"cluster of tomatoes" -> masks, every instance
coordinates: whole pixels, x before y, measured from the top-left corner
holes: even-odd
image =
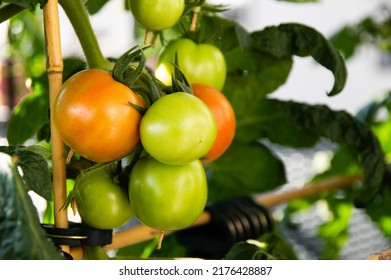
[[[207,201],[207,181],[204,166],[220,157],[232,142],[236,126],[234,112],[229,102],[221,92],[226,78],[226,67],[224,57],[218,48],[210,44],[197,44],[189,39],[181,38],[170,41],[161,51],[154,77],[170,88],[174,59],[191,86],[191,93],[181,91],[164,94],[151,104],[135,91],[114,79],[111,73],[97,69],[89,69],[76,73],[64,83],[53,106],[53,121],[64,142],[75,152],[85,158],[97,163],[91,170],[82,173],[77,179],[73,193],[79,214],[84,222],[92,227],[103,229],[117,228],[123,225],[134,215],[147,226],[164,231],[181,229],[190,226],[201,215]],[[130,155],[140,143],[145,151],[132,166],[128,179],[128,187],[125,191],[118,183],[115,176],[116,168],[115,162]],[[162,25],[146,21],[141,12],[146,8],[149,13],[148,20],[163,19],[168,20],[163,5],[164,16],[150,16],[151,8],[148,1],[130,1],[133,14],[138,21],[152,30],[160,29]],[[166,4],[172,4],[179,12],[176,20],[172,20],[168,27],[175,23],[180,17],[183,11],[184,0],[169,0]],[[142,113],[137,107],[146,109]]]

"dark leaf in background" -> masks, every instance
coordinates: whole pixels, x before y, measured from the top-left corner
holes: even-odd
[[[263,250],[262,249],[260,244],[257,244],[260,242],[252,241],[243,241],[234,245],[231,249],[226,255],[223,259],[226,260],[272,260],[276,259],[275,257],[267,253]]]
[[[386,169],[386,164],[383,151],[378,139],[373,133],[370,127],[344,111],[334,111],[323,105],[311,105],[286,101],[288,102],[274,100],[281,106],[281,112],[285,113],[287,118],[292,120],[299,126],[309,131],[312,131],[318,135],[329,139],[334,142],[345,145],[358,159],[364,171],[364,177],[362,189],[358,193],[355,201],[356,207],[365,207],[372,201],[381,190]]]
[[[42,9],[45,4],[46,4],[48,0],[2,0],[1,2],[0,0],[0,4],[4,3],[15,4],[19,6],[21,6],[30,10],[33,11],[36,7],[38,4]]]
[[[250,240],[236,243],[226,255],[223,259],[226,260],[281,260],[297,260],[297,257],[293,249],[289,243],[285,239],[281,234],[277,228],[273,233],[268,233],[263,235],[257,240]]]
[[[266,147],[263,144],[255,142],[245,144],[237,142],[232,144],[227,152],[220,158],[214,162],[210,163],[206,168],[208,173],[208,186],[209,192],[208,196],[210,201],[220,200],[232,198],[236,196],[240,196],[263,192],[271,190],[285,183],[285,170],[281,161]]]
[[[13,157],[15,166],[21,168],[23,173],[21,177],[23,179],[21,182],[24,187],[26,192],[31,190],[35,192],[47,200],[52,200],[51,176],[48,165],[47,160],[50,156],[50,153],[42,147],[35,145],[36,146],[22,147],[11,147],[13,146],[5,147],[0,147],[0,151],[9,155]]]
[[[319,63],[333,73],[335,79],[333,88],[327,95],[332,96],[338,94],[344,87],[347,76],[346,66],[342,57],[338,51],[333,46],[324,36],[314,29],[300,24],[291,23],[289,24],[283,24],[276,26],[267,27],[263,30],[252,33],[252,45],[254,49],[268,53],[279,58],[288,57],[295,55],[302,57],[311,56]]]
[[[346,26],[341,30],[330,38],[331,43],[342,53],[345,59],[349,59],[353,56],[355,52],[357,47],[362,43],[359,35],[354,28],[350,27],[351,26]]]
[[[44,123],[48,122],[49,98],[46,86],[45,84],[36,84],[34,91],[25,96],[21,102],[15,107],[11,115],[7,128],[7,138],[10,145],[16,145],[23,144],[27,140],[35,137],[35,135],[38,130]]]
[[[8,155],[0,152],[0,209],[2,209],[0,212],[0,259],[11,259],[15,260],[28,259],[48,260],[59,259],[63,259],[57,250],[54,244],[48,240],[44,231],[40,224],[37,211],[23,186],[22,180],[18,173],[17,168],[12,162],[12,158]]]
[[[88,0],[84,2],[87,8],[89,14],[91,15],[95,14],[100,11],[105,4],[111,0]]]
[[[284,109],[280,104],[275,102],[271,99],[263,99],[256,102],[250,102],[250,99],[245,99],[240,110],[243,110],[243,116],[240,115],[237,119],[237,128],[235,138],[239,141],[244,142],[255,141],[261,139],[267,139],[274,143],[289,147],[312,147],[318,142],[320,138],[318,134],[301,126],[296,124],[294,120],[285,116]],[[245,103],[247,106],[247,113],[245,113],[246,109]]]

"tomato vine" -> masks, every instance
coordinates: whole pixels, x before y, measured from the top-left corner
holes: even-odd
[[[142,40],[117,59],[107,59],[101,49],[89,18],[89,11],[82,0],[58,0],[79,39],[85,58],[76,61],[65,59],[64,83],[54,108],[49,108],[47,93],[47,80],[43,77],[34,77],[34,93],[18,104],[11,117],[7,133],[10,147],[0,147],[0,156],[5,159],[1,166],[2,177],[0,194],[9,196],[14,203],[0,199],[0,206],[12,210],[18,219],[0,214],[0,226],[7,225],[5,233],[1,232],[0,239],[8,241],[0,244],[0,258],[57,258],[61,257],[46,240],[27,194],[31,189],[49,201],[51,197],[51,151],[40,146],[44,142],[50,145],[50,131],[46,114],[52,110],[56,127],[60,130],[68,151],[73,150],[77,153],[67,164],[68,179],[77,179],[73,193],[83,222],[98,229],[118,228],[127,223],[134,212],[138,221],[158,230],[177,230],[190,227],[203,214],[206,204],[265,193],[282,186],[287,181],[285,165],[264,141],[300,149],[311,147],[325,138],[340,145],[329,171],[316,178],[325,177],[338,172],[346,174],[349,166],[364,176],[358,190],[352,188],[343,199],[329,198],[328,203],[338,209],[346,204],[366,209],[380,223],[383,216],[378,211],[390,197],[387,153],[389,144],[377,136],[390,128],[386,125],[373,127],[373,118],[368,117],[365,123],[345,112],[336,111],[327,107],[273,99],[272,94],[285,83],[292,69],[294,56],[310,57],[330,71],[334,78],[334,84],[327,94],[333,96],[342,92],[348,79],[345,59],[331,42],[315,29],[299,23],[285,23],[250,32],[236,22],[220,15],[230,7],[209,5],[204,0],[180,1],[184,6],[177,9],[175,18],[165,26],[161,14],[153,18],[158,24],[146,21],[146,12],[162,12],[135,6],[147,3],[131,1],[129,11],[140,24],[135,27],[161,34],[161,44],[146,45]],[[0,23],[26,9],[33,11],[38,5],[44,6],[46,1],[5,1],[0,7]],[[13,238],[17,229],[15,222],[20,218],[28,225],[19,229],[24,234],[32,234],[35,244],[46,248],[39,252],[22,240]],[[218,216],[214,225],[242,219],[242,227],[251,216],[240,208],[240,214],[228,211]],[[245,248],[254,253],[255,248],[239,242],[228,252],[219,252],[228,259],[238,257]],[[214,112],[213,96],[217,96],[215,103],[227,104],[223,110],[230,115],[223,119]],[[134,247],[127,243],[117,256],[134,258]],[[89,247],[85,250],[93,259],[97,255],[107,257],[99,247]],[[37,121],[21,136],[18,132],[34,116]],[[333,166],[338,158],[345,156],[346,170]],[[97,11],[108,1],[88,2]],[[65,92],[75,95],[70,103],[62,102]],[[22,146],[30,138],[35,138],[40,145]],[[173,242],[176,249],[185,247],[174,237],[167,242]],[[219,121],[229,125],[219,137]],[[381,107],[390,108],[385,101],[371,109],[376,112]],[[117,202],[106,200],[111,195],[104,192],[114,191]],[[220,151],[213,150],[213,143],[220,143]],[[245,236],[247,232],[236,229],[235,234]],[[155,59],[156,65],[149,66],[148,59]],[[14,251],[19,246],[25,248],[26,252]],[[150,250],[147,244],[137,244],[142,248]],[[295,257],[289,249],[285,256]],[[160,67],[166,68],[162,79]],[[39,108],[39,118],[34,115]]]

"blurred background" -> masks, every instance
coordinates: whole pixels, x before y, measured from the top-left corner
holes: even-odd
[[[273,93],[273,98],[288,99],[314,104],[326,104],[332,108],[356,114],[360,108],[391,90],[391,63],[390,52],[382,50],[378,45],[368,43],[359,45],[352,57],[347,60],[348,80],[344,90],[336,96],[328,97],[325,93],[332,87],[333,77],[330,72],[309,58],[295,57],[293,69],[286,84]],[[277,25],[281,23],[296,22],[308,25],[316,29],[326,37],[331,38],[345,26],[356,25],[368,16],[381,20],[390,16],[391,0],[323,0],[313,3],[293,3],[275,0],[220,0],[208,1],[215,4],[227,4],[231,8],[225,15],[237,21],[250,31],[259,30],[271,25]],[[17,22],[4,22],[0,26],[0,145],[7,145],[5,136],[8,119],[15,105],[29,92],[30,82],[26,77],[29,71],[38,76],[45,71],[45,55],[42,48],[43,44],[42,25],[40,17],[40,11],[36,11],[35,16],[27,15],[29,23],[27,26]],[[123,10],[124,0],[110,0],[98,14],[92,15],[92,23],[104,55],[110,57],[117,57],[136,44],[135,35],[135,24],[129,11]],[[322,143],[312,149],[300,151],[279,147],[272,147],[286,164],[288,183],[283,189],[300,187],[322,168],[322,159],[335,148],[332,143]],[[356,210],[350,223],[349,240],[341,253],[341,259],[363,259],[371,254],[382,251],[391,246],[389,241],[368,219],[361,211]],[[317,204],[309,211],[295,215],[294,220],[298,227],[294,230],[282,223],[282,230],[297,252],[300,259],[318,259],[321,251],[322,243],[316,236],[316,228],[325,219],[321,204]],[[64,13],[60,10],[62,47],[63,57],[83,57],[82,51],[76,36]],[[19,53],[30,58],[30,65],[26,71],[26,62],[20,59]],[[277,220],[284,206],[273,208]],[[18,43],[19,49],[12,49],[9,43],[10,39]],[[32,42],[27,33],[33,31],[35,38],[40,40]]]

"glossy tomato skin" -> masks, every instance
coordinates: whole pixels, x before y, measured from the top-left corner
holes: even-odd
[[[209,108],[212,112],[215,118],[217,127],[217,134],[216,139],[211,149],[203,156],[202,163],[208,163],[213,161],[220,157],[228,148],[232,142],[235,135],[236,127],[236,120],[234,111],[231,104],[224,94],[216,89],[207,85],[201,84],[193,84],[192,86],[193,94],[204,102]]]
[[[207,200],[207,184],[205,172],[202,163],[198,160],[192,162],[184,165],[166,165],[150,157],[144,157],[136,163],[130,175],[129,186],[129,197],[136,216],[141,222],[150,227],[161,230],[176,230],[186,228],[196,221],[203,211]]]
[[[130,0],[130,8],[133,15],[136,20],[150,30],[159,31],[170,27],[177,23],[182,15],[185,7],[185,0]]]
[[[200,158],[207,153],[212,146],[216,137],[217,129],[215,120],[211,111],[202,101],[193,95],[182,92],[177,92],[162,97],[152,104],[142,118],[140,125],[140,136],[144,149],[154,158],[166,164],[177,165],[186,164]]]
[[[101,229],[112,229],[117,228],[125,224],[134,214],[134,213],[126,193],[120,186],[114,183],[110,173],[107,168],[100,168],[82,175],[77,179],[74,191],[74,196],[79,214],[83,222],[94,228]]]
[[[56,127],[63,140],[73,151],[90,160],[97,162],[107,162],[117,160],[129,154],[135,147],[139,141],[139,124],[141,120],[141,115],[129,102],[141,106],[145,106],[144,100],[140,96],[124,85],[114,80],[110,73],[99,69],[88,69],[77,73],[66,81],[59,92],[53,106],[53,120]]]
[[[156,75],[157,78],[167,85],[171,85],[171,73],[173,72],[174,68],[172,64],[175,60],[175,53],[177,53],[178,59],[178,65],[188,80],[190,84],[197,83],[207,84],[219,90],[223,89],[226,77],[226,64],[224,56],[219,48],[211,44],[197,44],[191,40],[186,38],[181,38],[172,40],[164,47],[159,55],[157,64]]]

